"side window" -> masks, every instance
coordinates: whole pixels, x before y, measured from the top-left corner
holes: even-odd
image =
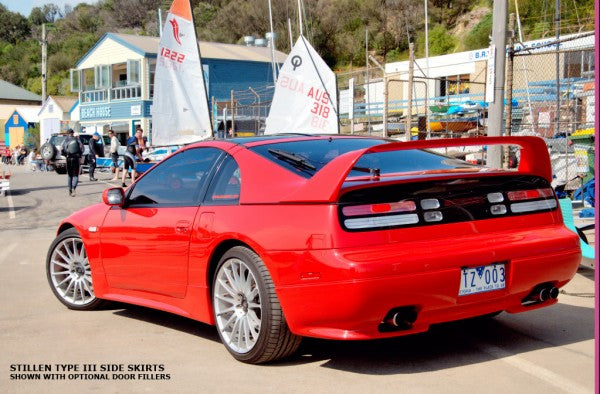
[[[241,175],[239,167],[236,161],[231,156],[227,156],[219,168],[216,175],[213,180],[207,193],[206,204],[211,205],[236,205],[239,203],[241,187]]]
[[[201,193],[208,185],[208,177],[213,167],[223,152],[215,148],[197,148],[187,150],[175,155],[156,166],[136,182],[134,187],[128,198],[128,206],[151,205],[193,206],[198,204]]]

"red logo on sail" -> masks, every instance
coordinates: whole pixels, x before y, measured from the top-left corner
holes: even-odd
[[[169,21],[171,23],[172,27],[173,34],[176,41],[180,46],[181,44],[181,42],[179,36],[179,27],[177,22],[175,18],[174,18]]]

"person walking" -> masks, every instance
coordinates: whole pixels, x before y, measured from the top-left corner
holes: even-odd
[[[131,169],[131,174],[132,184],[135,180],[136,176],[136,156],[138,153],[139,146],[137,140],[142,138],[142,133],[141,129],[137,129],[135,135],[131,137],[127,140],[126,146],[126,150],[123,158],[124,160],[123,166],[122,183],[122,187],[127,187],[125,180],[129,169]]]
[[[89,148],[88,158],[89,170],[89,177],[90,181],[98,181],[94,176],[94,172],[96,167],[96,159],[104,155],[100,154],[103,153],[103,145],[100,141],[100,134],[97,132],[95,132],[90,140],[88,144]]]
[[[119,155],[118,150],[121,145],[113,130],[111,128],[108,132],[110,139],[110,153],[112,161],[114,168],[114,177],[110,180],[119,180],[119,165],[118,163],[119,159]]]
[[[73,129],[69,129],[67,137],[63,143],[62,147],[62,151],[66,158],[66,164],[68,179],[68,187],[70,196],[74,197],[76,194],[76,188],[78,184],[78,180],[80,168],[80,160],[84,150],[83,144],[76,136],[75,138]]]

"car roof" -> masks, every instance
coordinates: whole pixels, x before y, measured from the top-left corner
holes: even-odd
[[[340,139],[367,139],[380,140],[390,142],[398,142],[390,139],[372,136],[346,135],[322,135],[300,134],[275,134],[275,135],[247,137],[238,137],[226,140],[227,141],[248,147],[278,143],[279,142],[289,142],[317,140]]]

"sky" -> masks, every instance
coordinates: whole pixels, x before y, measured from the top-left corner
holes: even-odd
[[[44,5],[49,3],[56,4],[62,10],[66,4],[73,6],[83,2],[88,3],[94,3],[96,0],[0,0],[0,3],[7,7],[10,11],[14,12],[18,12],[27,17],[30,13],[32,8],[36,7],[40,7]]]

